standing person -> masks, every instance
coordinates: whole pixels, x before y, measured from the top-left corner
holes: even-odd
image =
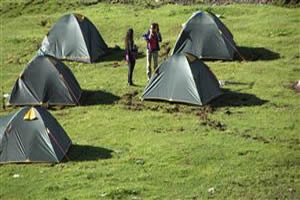
[[[143,36],[147,43],[147,75],[148,81],[151,77],[151,67],[152,57],[153,59],[153,66],[154,70],[157,68],[158,64],[158,52],[160,49],[159,42],[163,41],[159,30],[159,25],[156,23],[152,23],[150,28],[148,32],[145,34]]]
[[[134,32],[132,28],[128,29],[125,39],[125,57],[128,64],[128,85],[133,86],[134,84],[132,80],[133,72],[135,66],[136,60],[137,48],[135,44],[134,43],[133,36]]]

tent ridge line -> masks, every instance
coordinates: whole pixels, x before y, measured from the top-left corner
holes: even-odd
[[[31,89],[29,88],[25,81],[24,81],[20,78],[19,77],[20,82],[21,80],[22,82],[26,87],[36,101],[39,102],[38,99]],[[39,103],[36,104],[39,105]],[[24,70],[25,72],[25,69]],[[23,72],[22,73],[23,75]]]

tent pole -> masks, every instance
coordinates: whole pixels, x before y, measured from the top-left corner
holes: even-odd
[[[63,81],[72,95],[75,99],[78,105],[80,105],[79,101],[76,97],[73,92],[64,78],[62,74],[61,73],[61,78],[62,76]]]
[[[66,157],[69,162],[70,160],[70,159],[67,155],[67,153],[63,150],[62,146],[61,146],[53,135],[48,128],[46,128],[48,133],[53,140],[59,148],[60,150],[64,155],[64,157]]]
[[[229,43],[233,49],[237,52],[239,56],[243,61],[247,61],[241,54],[237,49],[237,48],[234,47],[234,45],[232,45],[229,39],[223,34],[222,35]]]
[[[6,110],[5,99],[4,94],[4,90],[3,86],[1,87],[2,93],[2,109],[5,110]]]

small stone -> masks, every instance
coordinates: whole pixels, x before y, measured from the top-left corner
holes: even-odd
[[[292,188],[289,188],[288,190],[289,192],[293,192],[296,191]]]
[[[208,189],[208,192],[212,194],[215,193],[215,189],[216,188],[212,187]]]
[[[102,193],[101,192],[100,197],[104,197],[107,196],[107,193]]]
[[[14,173],[13,178],[19,178],[21,176],[19,174],[15,174]]]

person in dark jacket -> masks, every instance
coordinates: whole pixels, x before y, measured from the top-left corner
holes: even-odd
[[[132,80],[133,72],[135,66],[136,60],[137,48],[135,44],[134,43],[133,36],[134,32],[132,28],[128,29],[125,39],[125,58],[128,64],[128,85],[133,86],[134,84]]]
[[[153,59],[153,66],[154,70],[157,68],[158,64],[158,52],[160,49],[159,42],[163,41],[159,30],[159,26],[157,23],[153,23],[150,28],[148,32],[145,34],[143,36],[147,43],[147,67],[146,65],[147,71],[147,75],[148,81],[151,77],[151,67],[152,57]]]

